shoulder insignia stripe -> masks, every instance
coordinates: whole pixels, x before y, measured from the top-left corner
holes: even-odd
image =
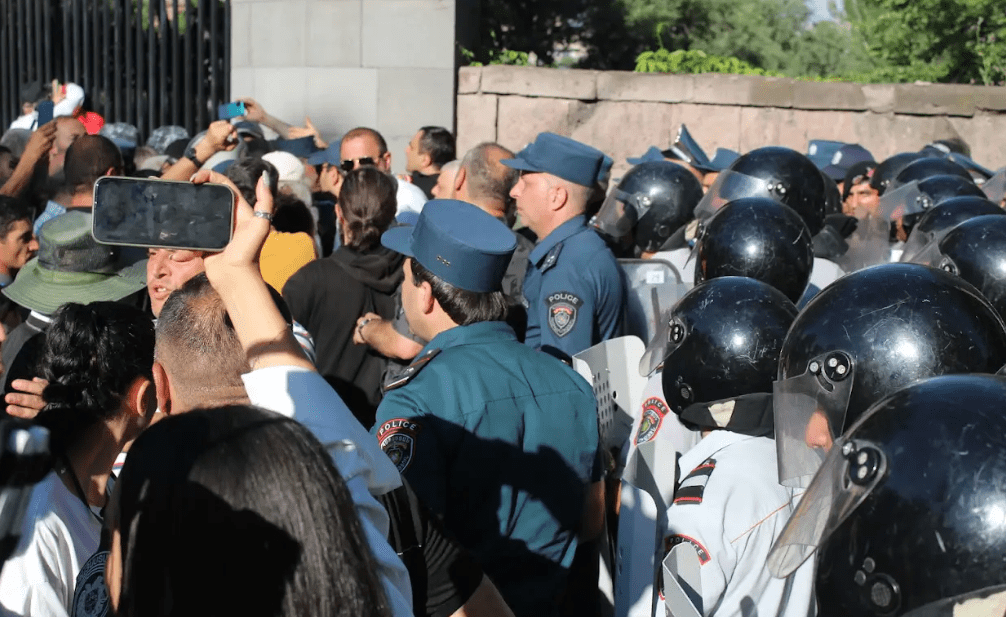
[[[382,392],[387,392],[403,386],[408,383],[434,358],[442,351],[438,348],[434,348],[429,350],[421,356],[417,357],[411,364],[402,371],[388,376],[382,387]]]
[[[710,458],[703,462],[689,473],[679,484],[674,497],[673,504],[701,504],[706,486],[715,468],[716,461]]]

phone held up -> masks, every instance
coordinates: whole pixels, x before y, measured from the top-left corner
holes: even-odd
[[[49,122],[53,119],[54,105],[51,100],[46,100],[41,102],[36,106],[37,118],[37,127],[41,127]]]
[[[110,176],[99,178],[94,187],[92,233],[99,243],[128,246],[199,250],[213,252],[223,250],[231,239],[235,220],[235,197],[230,188],[220,184],[196,184],[155,179],[143,179]]]
[[[246,115],[246,110],[244,102],[238,101],[220,104],[218,110],[218,119],[223,120],[229,120],[233,118]]]

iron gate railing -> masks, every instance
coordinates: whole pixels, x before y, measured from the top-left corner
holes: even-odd
[[[184,125],[192,134],[216,118],[216,107],[230,98],[230,0],[0,0],[0,121],[3,129],[21,113],[20,86],[36,80],[46,83],[54,78],[82,85],[86,94],[86,106],[102,115],[107,122],[128,122],[137,126],[142,139],[153,129],[164,124]]]

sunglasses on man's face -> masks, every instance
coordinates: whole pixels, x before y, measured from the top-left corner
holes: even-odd
[[[343,171],[348,172],[352,171],[356,166],[356,162],[361,166],[372,166],[376,165],[375,159],[371,157],[362,157],[357,159],[349,159],[341,161],[340,167]]]

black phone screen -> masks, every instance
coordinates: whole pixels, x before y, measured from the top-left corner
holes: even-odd
[[[234,216],[234,195],[228,186],[216,184],[196,184],[150,179],[139,179],[109,176],[101,178],[95,184],[94,191],[92,232],[96,240],[101,243],[132,246],[174,248],[213,251],[223,250],[231,239]]]
[[[37,115],[37,126],[40,127],[49,122],[53,119],[54,105],[52,101],[41,101],[36,107]]]

